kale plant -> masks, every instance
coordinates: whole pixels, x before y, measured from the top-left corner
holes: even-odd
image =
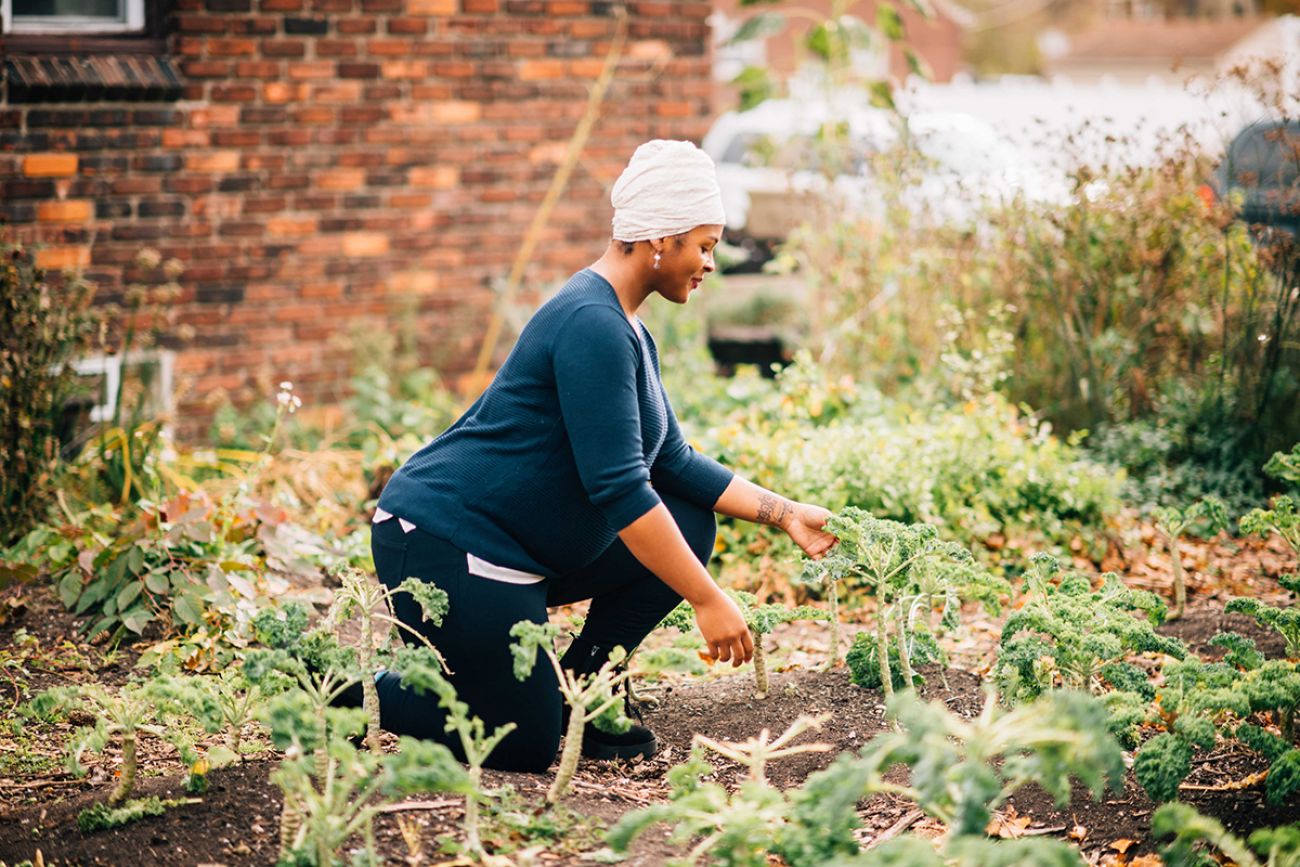
[[[605,730],[613,732],[627,731],[631,724],[623,712],[623,696],[616,694],[615,690],[629,678],[631,672],[622,666],[627,654],[619,647],[597,671],[589,675],[578,675],[562,667],[555,644],[561,628],[553,624],[521,621],[513,626],[510,635],[518,640],[510,647],[514,658],[514,673],[519,680],[525,679],[535,666],[539,649],[551,664],[570,712],[559,768],[547,795],[548,803],[557,803],[565,794],[577,768],[586,723],[592,723]]]
[[[766,698],[770,685],[766,661],[767,653],[766,638],[779,624],[802,620],[826,620],[831,617],[826,611],[807,605],[791,608],[783,605],[771,603],[760,605],[756,596],[749,592],[729,589],[725,591],[737,604],[753,637],[754,650],[753,665],[756,687],[756,699]],[[671,627],[685,633],[695,625],[694,610],[687,602],[682,602],[660,623],[658,627]]]
[[[122,806],[133,790],[138,770],[137,749],[140,735],[147,734],[170,743],[177,748],[183,762],[191,765],[196,756],[180,720],[165,720],[160,712],[160,704],[157,693],[148,685],[132,683],[113,690],[97,684],[52,688],[35,697],[30,704],[31,713],[46,718],[56,717],[78,709],[94,718],[93,725],[79,730],[70,744],[68,756],[69,771],[78,776],[85,774],[80,760],[87,750],[101,754],[115,738],[119,743],[122,757],[116,785],[104,802],[110,808]]]
[[[1228,857],[1240,867],[1300,867],[1300,824],[1255,830],[1246,842],[1228,832],[1220,822],[1197,812],[1193,807],[1180,803],[1167,803],[1158,808],[1152,818],[1152,832],[1158,838],[1173,838],[1160,852],[1166,867],[1206,867],[1220,863],[1206,855],[1198,846],[1204,844]]]
[[[377,864],[373,820],[387,805],[409,794],[432,792],[470,793],[471,785],[465,771],[446,747],[427,740],[401,737],[398,752],[377,757],[340,739],[329,744],[324,776],[320,776],[307,758],[294,749],[272,776],[287,800],[295,803],[300,816],[291,836],[282,841],[281,862],[326,867],[345,863],[339,854],[349,839],[359,833],[365,842],[368,863]]]
[[[1038,557],[1028,575],[1029,591],[1024,605],[1007,619],[1002,630],[1001,649],[993,674],[1009,701],[1022,701],[1059,687],[1097,694],[1109,689],[1146,692],[1146,675],[1125,660],[1132,653],[1161,653],[1180,659],[1186,656],[1186,646],[1177,639],[1156,634],[1154,627],[1164,620],[1165,605],[1155,594],[1126,587],[1115,574],[1106,574],[1101,587],[1094,591],[1089,580],[1081,575],[1067,575],[1054,587],[1050,582],[1058,567],[1054,558]]]
[[[472,857],[481,858],[484,853],[479,831],[479,805],[486,797],[481,784],[483,765],[496,746],[517,727],[515,723],[507,723],[487,733],[483,720],[470,714],[468,704],[458,699],[454,686],[443,675],[442,661],[426,648],[411,648],[399,654],[395,667],[400,673],[403,685],[418,692],[435,694],[446,714],[445,732],[456,734],[467,768],[467,784],[463,790],[466,800],[464,816],[465,848]]]
[[[1107,732],[1105,711],[1096,700],[1082,693],[1056,692],[1013,710],[1003,710],[992,695],[976,720],[961,719],[939,703],[924,703],[908,691],[891,698],[888,708],[899,728],[876,737],[858,755],[842,754],[828,768],[810,775],[802,787],[784,792],[766,786],[754,767],[754,754],[726,744],[733,758],[751,766],[750,777],[733,793],[703,778],[712,771],[697,748],[689,762],[669,770],[670,801],[626,814],[608,834],[612,849],[625,850],[636,836],[660,821],[673,826],[672,838],[680,843],[697,840],[685,863],[697,863],[707,854],[713,864],[759,867],[773,854],[792,867],[871,864],[928,865],[1078,865],[1080,860],[1065,844],[1055,841],[1000,843],[983,837],[991,816],[1016,790],[1033,781],[1064,803],[1076,778],[1098,796],[1107,786],[1118,789],[1124,772],[1121,748]],[[854,833],[861,825],[856,805],[864,798],[882,792],[909,798],[931,816],[947,824],[949,830],[937,843],[910,834],[862,854]],[[887,781],[888,771],[900,764],[910,767],[910,784]],[[791,738],[789,731],[768,748],[782,750]],[[805,729],[814,722],[805,718],[796,723]]]
[[[696,734],[690,760],[669,770],[668,779],[671,789],[669,801],[625,814],[606,836],[614,851],[625,851],[636,837],[660,822],[673,826],[670,839],[679,844],[695,841],[683,863],[692,864],[704,862],[737,867],[767,867],[770,853],[783,855],[793,867],[814,863],[789,856],[781,841],[792,832],[791,825],[806,818],[792,810],[789,795],[769,785],[765,777],[766,762],[791,755],[829,749],[826,744],[790,744],[796,738],[826,719],[801,716],[782,734],[770,742],[767,730],[743,743],[721,743]],[[715,771],[705,758],[709,749],[749,769],[748,777],[733,794],[718,783],[704,780]],[[841,833],[827,851],[843,854],[857,850],[850,834]],[[850,813],[857,798],[850,799]],[[820,822],[813,827],[822,830]]]
[[[1226,505],[1218,497],[1206,496],[1186,508],[1166,507],[1157,509],[1155,513],[1156,525],[1166,537],[1173,570],[1175,605],[1169,619],[1176,619],[1183,616],[1186,606],[1186,587],[1179,545],[1180,539],[1184,532],[1199,524],[1205,530],[1215,533],[1227,528],[1229,524]]]
[[[1143,744],[1134,760],[1134,774],[1153,801],[1173,800],[1190,769],[1194,749],[1211,750],[1220,735],[1229,736],[1262,755],[1270,764],[1265,787],[1267,801],[1278,805],[1300,788],[1300,750],[1294,746],[1296,709],[1300,702],[1300,672],[1294,664],[1279,660],[1263,660],[1248,640],[1231,634],[1216,637],[1215,643],[1231,648],[1225,662],[1205,663],[1191,659],[1165,666],[1163,685],[1157,695],[1154,721],[1166,729]],[[1281,735],[1272,733],[1251,719],[1276,726]]]
[[[345,568],[340,573],[341,587],[336,593],[329,619],[339,626],[354,616],[359,622],[360,632],[356,646],[363,690],[363,706],[367,714],[366,744],[373,754],[380,755],[380,708],[375,678],[382,668],[381,656],[392,651],[391,640],[378,648],[376,641],[376,623],[386,625],[390,640],[401,630],[436,654],[436,650],[424,635],[396,618],[389,610],[395,596],[401,593],[409,594],[417,604],[425,621],[440,625],[448,609],[448,595],[436,585],[411,576],[392,589],[382,587],[369,573],[353,568]]]
[[[955,617],[957,597],[966,595],[994,605],[1004,585],[975,566],[970,552],[957,543],[939,540],[935,527],[923,524],[909,525],[875,518],[861,509],[849,507],[828,519],[826,529],[839,537],[839,544],[819,560],[805,560],[802,581],[825,587],[830,605],[832,636],[829,666],[839,663],[841,640],[838,618],[838,584],[844,580],[869,590],[877,600],[875,639],[882,684],[887,697],[894,694],[890,660],[891,633],[904,683],[914,683],[912,656],[916,632],[922,628],[937,600],[942,600],[946,612]]]

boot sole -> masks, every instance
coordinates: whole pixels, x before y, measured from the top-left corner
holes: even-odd
[[[637,758],[650,759],[657,753],[658,749],[657,739],[635,744],[611,745],[593,743],[584,738],[582,754],[585,758],[597,760],[629,760]]]

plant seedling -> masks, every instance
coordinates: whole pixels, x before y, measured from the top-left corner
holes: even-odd
[[[1169,507],[1157,509],[1155,513],[1156,525],[1166,538],[1173,571],[1174,607],[1168,619],[1177,619],[1183,616],[1186,606],[1186,586],[1179,545],[1183,533],[1192,526],[1203,523],[1211,534],[1227,529],[1229,522],[1226,505],[1218,497],[1206,496],[1184,509]]]
[[[709,856],[717,863],[748,867],[762,867],[770,863],[769,854],[784,854],[780,842],[782,834],[792,830],[787,794],[768,785],[765,774],[767,761],[796,754],[830,749],[826,744],[788,745],[795,737],[821,724],[827,717],[801,716],[783,733],[771,742],[767,730],[743,743],[721,743],[696,734],[690,760],[669,770],[670,801],[625,814],[606,836],[614,851],[625,851],[639,834],[660,821],[675,826],[670,838],[676,842],[697,841],[683,862],[694,865]],[[715,770],[704,758],[706,750],[712,750],[746,767],[750,773],[734,794],[718,784],[702,781]],[[842,855],[857,849],[850,837],[849,848],[842,846],[835,851]],[[794,867],[803,867],[805,862],[787,859]]]
[[[758,736],[739,743],[718,741],[696,733],[693,738],[693,746],[704,747],[748,769],[750,781],[767,786],[766,767],[770,760],[811,752],[824,752],[832,749],[831,745],[820,743],[790,745],[791,741],[808,730],[818,728],[830,718],[830,713],[814,716],[801,715],[776,739],[770,741],[770,731],[764,727]]]
[[[443,676],[441,662],[426,648],[414,648],[399,652],[397,668],[400,672],[403,685],[421,692],[431,692],[438,696],[439,703],[446,713],[445,731],[457,734],[467,767],[467,785],[464,791],[466,800],[464,824],[467,851],[474,857],[481,858],[484,854],[479,825],[479,805],[485,798],[481,783],[483,765],[491,753],[502,740],[516,728],[515,722],[497,727],[491,734],[486,733],[484,723],[480,718],[470,715],[468,705],[458,699],[454,686]]]
[[[374,677],[380,671],[375,632],[376,621],[389,627],[389,637],[401,630],[436,654],[436,650],[424,635],[393,616],[389,610],[395,596],[401,593],[409,594],[418,605],[425,620],[439,626],[448,609],[448,595],[436,585],[411,576],[393,589],[382,587],[370,574],[354,568],[344,568],[339,575],[342,585],[336,593],[330,619],[338,626],[355,616],[361,629],[357,649],[363,694],[363,706],[367,713],[366,744],[374,756],[381,754],[379,699]],[[445,661],[439,657],[445,671]]]
[[[587,676],[578,675],[562,667],[555,644],[561,628],[551,623],[539,624],[521,620],[513,626],[510,635],[518,640],[510,647],[514,658],[514,672],[517,679],[524,680],[534,668],[539,649],[550,663],[559,682],[560,690],[570,710],[570,714],[557,774],[547,794],[548,803],[557,804],[566,792],[578,765],[585,725],[590,722],[603,729],[615,732],[626,731],[631,723],[623,713],[623,698],[614,691],[630,677],[630,671],[620,667],[627,654],[620,648],[616,648],[607,661],[595,672]]]
[[[812,606],[799,606],[792,608],[772,603],[759,605],[757,597],[748,591],[730,590],[725,591],[738,605],[754,640],[753,668],[756,687],[755,698],[762,699],[766,697],[770,685],[766,661],[767,653],[765,637],[771,633],[777,625],[801,620],[827,620],[831,617],[827,612]],[[672,627],[686,633],[695,625],[694,610],[688,603],[682,602],[660,623],[660,627]]]
[[[1052,692],[1030,703],[1005,711],[990,692],[980,715],[968,721],[950,712],[941,702],[924,702],[910,692],[899,693],[888,706],[899,725],[899,730],[879,735],[862,750],[861,759],[870,776],[868,791],[891,791],[915,801],[925,812],[947,824],[946,838],[983,834],[993,813],[1015,792],[1030,782],[1037,783],[1062,805],[1069,799],[1072,777],[1080,780],[1096,798],[1107,788],[1119,789],[1125,772],[1120,746],[1108,732],[1106,713],[1100,702],[1081,692]],[[884,775],[892,766],[902,763],[912,769],[908,786],[885,781]]]
[[[402,737],[398,751],[378,758],[339,739],[329,745],[325,776],[317,779],[311,765],[300,755],[288,757],[272,775],[287,799],[297,802],[301,818],[291,837],[283,845],[291,863],[339,864],[338,853],[352,836],[360,832],[365,842],[368,863],[377,864],[373,819],[386,805],[403,796],[423,792],[467,793],[472,790],[466,772],[446,747],[431,741]]]
[[[142,734],[148,734],[173,744],[183,753],[189,753],[190,748],[176,726],[165,727],[160,719],[156,697],[146,685],[128,684],[110,691],[97,683],[75,687],[60,687],[48,690],[34,698],[31,704],[33,712],[44,717],[76,709],[94,716],[94,725],[81,730],[72,742],[68,758],[69,770],[78,776],[85,773],[80,761],[85,751],[102,752],[115,737],[119,740],[122,756],[118,782],[105,801],[107,807],[118,807],[124,803],[133,790],[138,769],[137,756],[138,737]]]

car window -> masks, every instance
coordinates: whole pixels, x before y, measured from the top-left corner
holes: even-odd
[[[1293,187],[1300,181],[1300,124],[1274,125],[1253,127],[1244,132],[1235,140],[1229,154],[1228,170],[1234,184],[1245,187]]]

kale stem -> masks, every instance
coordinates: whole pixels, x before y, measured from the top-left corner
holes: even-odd
[[[116,806],[123,802],[133,789],[136,775],[136,735],[134,729],[127,729],[122,735],[122,765],[120,778],[117,785],[108,797],[107,802],[109,806]]]

